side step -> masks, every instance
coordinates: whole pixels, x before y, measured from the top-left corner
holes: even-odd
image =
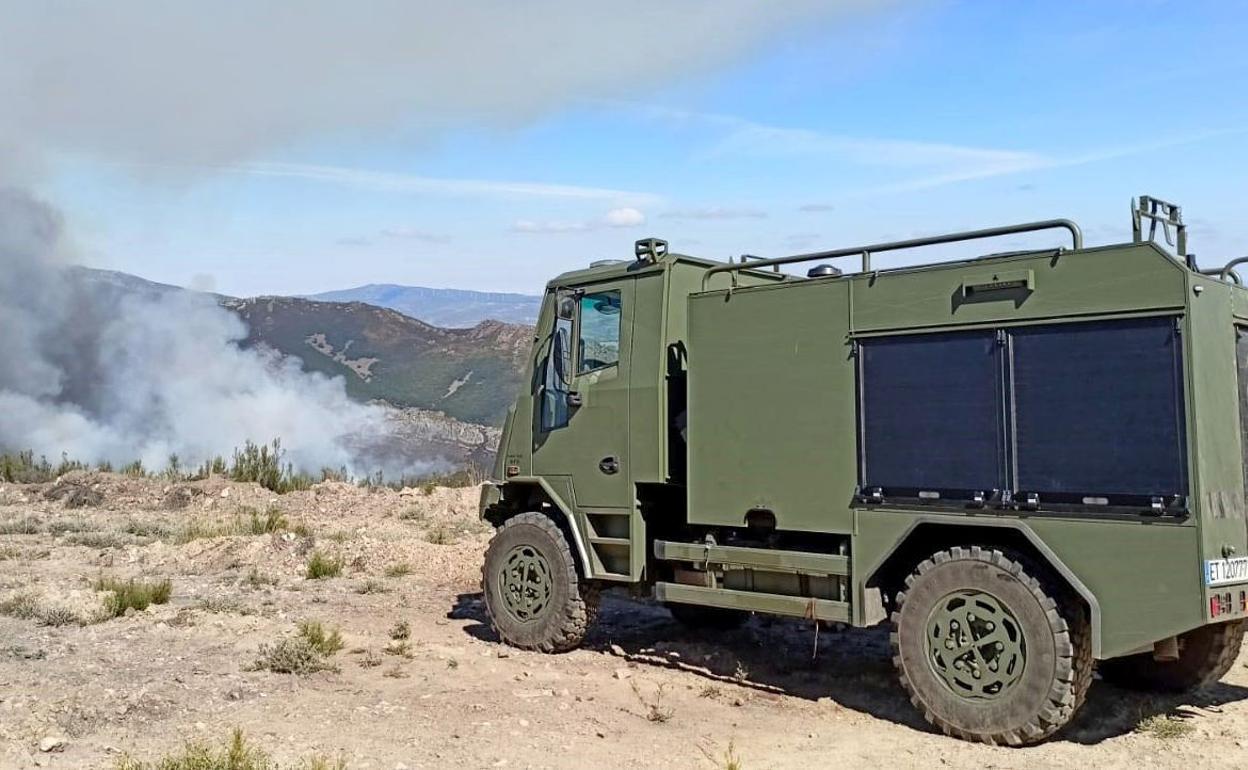
[[[718,565],[730,568],[746,568],[777,572],[824,576],[847,576],[849,572],[849,557],[845,556],[808,552],[726,546],[697,543],[684,543],[668,541],[655,541],[654,548],[656,558],[667,561],[682,561],[705,565]]]
[[[729,609],[763,612],[773,614],[836,622],[850,622],[850,608],[848,603],[814,598],[773,594],[663,582],[655,584],[655,598],[661,602],[674,602]]]
[[[839,622],[850,622],[849,582],[850,562],[848,555],[698,543],[654,541],[654,554],[658,560],[689,565],[674,567],[674,582],[656,582],[655,597],[659,602],[672,602]]]

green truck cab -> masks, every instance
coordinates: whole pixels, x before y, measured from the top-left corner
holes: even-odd
[[[1083,702],[1096,667],[1107,680],[1142,688],[1180,690],[1208,685],[1226,673],[1239,651],[1248,612],[1248,465],[1248,297],[1233,266],[1203,272],[1188,252],[1179,207],[1145,195],[1133,204],[1133,239],[1122,244],[1086,249],[1076,224],[1055,220],[778,258],[719,263],[671,253],[663,240],[638,241],[633,259],[597,264],[549,282],[535,335],[527,381],[507,418],[492,479],[482,493],[481,516],[497,528],[482,571],[485,603],[504,642],[555,653],[576,647],[593,621],[601,590],[623,586],[662,602],[683,622],[727,628],[755,612],[866,626],[888,621],[900,682],[931,724],[958,738],[1013,745],[1042,741],[1065,725]],[[892,269],[872,268],[878,253],[1050,230],[1066,241],[1063,246]],[[823,263],[798,276],[779,272],[783,265],[860,259],[853,273]],[[1158,227],[1178,244],[1173,253],[1155,240]]]

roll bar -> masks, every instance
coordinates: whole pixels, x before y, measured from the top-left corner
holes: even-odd
[[[716,266],[706,271],[702,278],[702,290],[706,290],[709,278],[716,273],[732,273],[732,286],[736,287],[736,273],[741,270],[752,270],[820,259],[831,259],[849,256],[862,255],[862,273],[871,272],[871,254],[876,253],[994,237],[1053,229],[1063,229],[1068,231],[1072,239],[1072,249],[1077,250],[1083,247],[1082,233],[1078,225],[1069,219],[1053,219],[1006,226],[959,232],[906,240],[888,242],[835,250],[809,253]]]

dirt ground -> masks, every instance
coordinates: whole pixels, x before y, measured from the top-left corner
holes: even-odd
[[[879,767],[1248,767],[1248,669],[1243,656],[1222,684],[1200,695],[1172,698],[1134,694],[1097,681],[1075,725],[1047,744],[1024,749],[986,748],[932,734],[895,685],[883,629],[814,631],[809,623],[755,618],[740,632],[697,632],[680,627],[660,606],[611,595],[585,648],[559,657],[522,652],[500,645],[489,627],[479,593],[479,560],[489,535],[475,520],[476,489],[371,490],[333,483],[278,497],[256,486],[217,479],[180,485],[106,474],[74,474],[56,484],[0,487],[0,606],[11,610],[0,618],[0,767],[114,767],[124,755],[153,761],[191,741],[221,741],[237,726],[278,761],[296,763],[314,755],[346,759],[350,768],[725,768],[733,756],[742,768]],[[264,646],[292,636],[302,619],[341,629],[345,647],[328,659],[338,669],[304,676],[249,670]],[[170,602],[101,621],[102,595],[91,584],[100,577],[171,579]],[[308,579],[305,564],[317,550],[344,565],[340,577]],[[229,533],[271,509],[285,519],[268,534]]]

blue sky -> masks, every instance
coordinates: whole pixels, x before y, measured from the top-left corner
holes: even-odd
[[[582,95],[504,123],[454,117],[431,130],[410,130],[423,116],[307,134],[226,160],[193,161],[178,169],[70,149],[55,150],[38,187],[67,213],[83,262],[183,285],[193,282],[230,294],[303,293],[381,282],[536,293],[552,274],[603,258],[629,256],[634,239],[652,235],[668,239],[675,250],[719,259],[744,252],[768,256],[1064,215],[1081,222],[1090,243],[1129,239],[1128,201],[1146,192],[1181,203],[1192,226],[1192,248],[1209,264],[1248,253],[1248,225],[1242,212],[1248,195],[1248,2],[939,2],[878,5],[856,14],[814,15],[716,60],[715,64],[668,72],[639,88],[611,88],[604,98]],[[1042,238],[1002,243],[1001,248],[1044,242]]]

